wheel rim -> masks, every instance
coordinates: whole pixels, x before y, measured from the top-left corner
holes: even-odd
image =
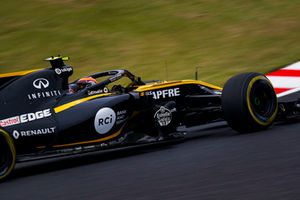
[[[268,122],[272,116],[273,116],[276,111],[277,107],[276,95],[271,85],[267,81],[263,80],[257,80],[257,81],[253,83],[250,94],[250,103],[251,109],[256,118],[263,122]]]

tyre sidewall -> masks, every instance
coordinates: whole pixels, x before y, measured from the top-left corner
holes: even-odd
[[[8,161],[3,166],[6,169],[2,169],[2,167],[1,165],[1,170],[3,170],[4,171],[0,171],[0,181],[6,179],[13,170],[15,166],[16,160],[16,151],[14,142],[13,138],[9,135],[9,133],[2,129],[0,129],[0,136],[6,144],[6,148],[8,148],[6,154],[7,152]],[[0,155],[1,157],[1,153]]]
[[[265,129],[271,125],[276,117],[278,108],[277,98],[272,85],[270,81],[263,75],[259,73],[244,73],[233,77],[227,81],[224,87],[222,94],[222,107],[224,115],[224,118],[232,128],[240,132],[251,132]],[[275,106],[274,111],[270,117],[268,117],[267,121],[263,121],[257,117],[257,116],[251,105],[250,98],[253,85],[259,81],[262,81],[268,85],[268,89],[272,96],[272,100]]]

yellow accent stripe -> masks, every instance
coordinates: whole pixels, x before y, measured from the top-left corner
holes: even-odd
[[[91,96],[84,98],[73,101],[62,105],[55,108],[54,109],[55,113],[58,113],[68,109],[77,105],[84,102],[100,97],[107,96],[111,95],[113,93],[103,93],[105,94],[100,94]]]
[[[161,82],[152,84],[144,85],[139,87],[134,91],[140,92],[144,92],[146,91],[159,89],[163,88],[176,86],[180,85],[191,84],[196,84],[201,85],[214,89],[218,90],[222,90],[222,88],[208,83],[202,81],[190,80],[183,80],[179,81],[171,81]]]
[[[55,145],[52,147],[58,147],[56,148],[62,147],[66,147],[80,145],[95,143],[102,142],[108,140],[109,140],[118,136],[121,134],[123,129],[126,124],[126,122],[117,132],[113,134],[106,137],[94,140],[80,142],[67,144]]]
[[[122,132],[122,131],[127,123],[125,123],[117,132],[113,134],[106,137],[94,140],[80,142],[74,143],[65,144],[57,145],[52,146],[54,147],[67,147],[76,145],[87,144],[102,142],[108,140],[112,139],[119,136]],[[139,112],[134,112],[131,117],[131,118],[137,115],[138,113]],[[44,148],[47,146],[37,146],[39,147],[35,147],[38,148]]]
[[[36,69],[34,70],[30,70],[24,71],[14,72],[2,74],[0,74],[0,78],[10,77],[17,76],[23,76],[39,70],[42,70],[40,69]]]

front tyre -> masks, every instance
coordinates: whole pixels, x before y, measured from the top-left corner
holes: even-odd
[[[230,127],[239,132],[248,132],[259,131],[265,129],[271,125],[274,121],[276,117],[278,109],[278,106],[276,94],[271,83],[264,75],[257,73],[244,73],[235,76],[229,79],[226,83],[223,89],[222,94],[222,107],[224,115],[224,118],[228,123]]]
[[[0,129],[0,181],[8,177],[8,176],[12,171],[14,168],[16,161],[16,152],[13,139],[12,138],[7,132],[2,129]]]

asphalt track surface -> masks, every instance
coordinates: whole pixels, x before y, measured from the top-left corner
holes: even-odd
[[[146,200],[151,199],[155,200],[220,199],[268,199],[293,200],[300,199],[300,120],[299,123],[277,124],[265,131],[251,134],[237,134],[227,126],[223,121],[212,125],[201,126],[191,130],[189,135],[184,141],[166,144],[138,147],[113,151],[101,152],[63,158],[19,164],[13,176],[5,182],[0,184],[0,200],[11,199],[15,200],[48,199],[73,199],[130,200]]]

